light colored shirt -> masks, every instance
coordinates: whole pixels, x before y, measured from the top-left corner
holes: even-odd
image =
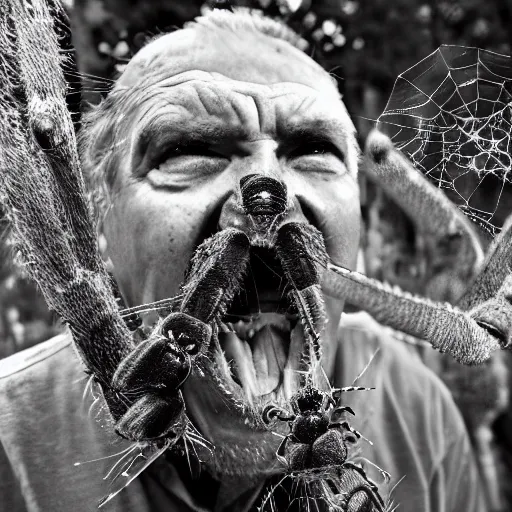
[[[342,401],[357,413],[350,423],[374,444],[361,441],[362,455],[392,475],[391,484],[378,486],[385,497],[398,481],[390,497],[401,512],[482,512],[486,510],[468,437],[461,417],[446,387],[420,360],[413,350],[400,342],[365,313],[344,315],[339,332],[340,343],[335,366],[334,386],[349,386],[379,348],[378,353],[357,385],[374,386],[376,390],[346,393]],[[112,432],[99,409],[100,402],[92,403],[89,390],[84,393],[88,379],[75,353],[69,335],[62,335],[0,362],[0,443],[0,512],[91,512],[97,509],[98,501],[108,493],[107,483],[103,478],[119,457],[84,463],[122,451],[128,444]],[[172,465],[162,456],[102,509],[109,512],[176,512],[205,511],[195,501],[202,489],[187,489]],[[247,510],[254,502],[255,493],[249,493],[245,503],[239,501],[228,510]],[[368,466],[368,473],[377,484],[382,482],[377,471]]]

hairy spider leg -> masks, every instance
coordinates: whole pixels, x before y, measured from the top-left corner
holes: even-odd
[[[333,388],[331,391],[331,397],[332,397],[330,401],[334,407],[335,406],[338,405],[341,399],[342,393],[356,391],[366,391],[375,390],[375,387],[349,386],[345,387],[339,388]]]
[[[374,506],[376,507],[378,512],[385,512],[384,507],[383,509],[384,503],[378,491],[378,487],[370,480],[368,478],[363,468],[360,467],[348,461],[345,465],[357,472],[367,481],[370,486],[371,493],[370,491],[369,493],[367,488],[366,491],[369,496],[373,502]],[[353,489],[353,495],[355,490]]]
[[[347,421],[342,421],[340,422],[335,422],[330,425],[329,424],[329,428],[338,428],[336,427],[342,428],[350,432],[355,435],[357,439],[363,438],[362,434],[358,431],[352,427],[351,427]]]
[[[378,470],[384,480],[385,483],[389,483],[391,479],[391,477],[390,473],[386,471],[376,464],[367,458],[360,455],[351,458],[352,463],[364,463],[369,465],[373,467],[377,470]],[[406,477],[402,477],[402,478],[398,483],[404,478]],[[397,485],[396,483],[395,486]]]
[[[337,388],[333,388],[332,392],[334,393],[332,394],[340,394],[344,392],[359,391],[365,391],[374,390],[377,388],[371,387],[351,386],[346,386],[348,387]]]
[[[364,391],[375,390],[375,388],[371,387],[347,386],[349,387],[336,388],[332,388],[330,394],[327,398],[327,402],[330,406],[334,407],[339,406],[341,401],[341,397],[342,393],[346,392],[357,391]]]
[[[278,461],[282,464],[287,467],[288,466],[288,462],[285,457],[285,452],[287,444],[288,441],[291,435],[291,433],[284,437],[279,446],[276,452],[276,457]],[[291,425],[290,428],[291,430]]]
[[[355,416],[355,413],[351,407],[347,406],[340,406],[338,407],[337,407],[332,411],[331,416],[335,415],[336,414],[341,414],[345,412],[347,412]]]

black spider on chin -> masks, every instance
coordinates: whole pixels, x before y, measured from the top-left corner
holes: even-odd
[[[270,405],[263,411],[262,419],[268,425],[275,419],[290,423],[290,432],[282,441],[276,453],[277,458],[292,471],[298,471],[312,469],[320,469],[328,466],[344,464],[348,454],[347,444],[355,444],[361,436],[359,432],[351,427],[347,421],[331,421],[332,417],[345,412],[356,415],[349,406],[336,406],[335,396],[325,393],[310,385],[301,388],[291,399],[290,404],[294,414],[290,414],[282,408]],[[349,388],[364,390],[369,388]]]
[[[348,460],[350,445],[355,445],[362,435],[344,420],[334,419],[344,412],[356,415],[350,407],[339,405],[340,394],[347,391],[368,390],[373,388],[358,387],[352,386],[333,390],[328,394],[308,384],[297,392],[290,401],[293,414],[271,404],[263,411],[262,420],[268,425],[277,420],[288,422],[290,427],[290,433],[284,437],[276,453],[276,457],[287,469],[289,473],[299,478],[303,475],[308,475],[308,480],[314,483],[316,474],[319,481],[323,480],[328,482],[328,488],[332,490],[333,498],[340,510],[351,512],[384,511],[385,507],[376,485],[370,481],[361,467]],[[323,488],[320,484],[317,489]]]

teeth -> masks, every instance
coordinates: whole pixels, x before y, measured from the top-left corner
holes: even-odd
[[[241,320],[239,320],[235,325],[234,323],[234,328],[235,332],[239,335],[240,339],[245,339],[246,330],[245,323]]]
[[[237,375],[246,393],[246,396],[251,404],[253,397],[257,395],[255,386],[256,378],[254,367],[252,361],[252,353],[247,342],[240,340],[235,332],[229,332],[224,334],[223,339],[223,346],[227,361],[233,360],[235,362],[237,369]]]
[[[284,332],[289,332],[291,328],[290,320],[281,314],[273,313],[260,313],[257,317],[253,319],[251,323],[253,328],[257,331],[266,325],[270,325]]]
[[[304,343],[300,322],[298,322],[292,332],[290,322],[284,315],[269,313],[262,313],[251,322],[221,323],[219,337],[220,348],[225,352],[222,358],[232,368],[225,375],[231,375],[243,388],[244,393],[249,403],[253,404],[255,399],[263,396],[267,400],[282,402],[285,398],[290,398],[296,390],[300,376],[297,372],[299,367]]]
[[[300,375],[297,370],[299,369],[301,361],[303,347],[305,342],[304,337],[303,330],[299,322],[291,332],[289,353],[283,373],[283,383],[284,399],[289,400],[295,392],[299,385]]]
[[[281,372],[286,362],[286,355],[284,352],[282,336],[273,328],[267,325],[260,329],[254,339],[252,356],[256,375],[258,380],[258,389],[259,395],[267,395],[276,389],[279,385],[281,378]]]
[[[232,326],[232,328],[237,334],[240,339],[245,340],[251,340],[258,331],[267,325],[273,326],[283,332],[289,332],[291,329],[291,321],[296,319],[281,314],[268,312],[262,312],[248,321],[240,320],[234,324],[228,323],[224,325]]]

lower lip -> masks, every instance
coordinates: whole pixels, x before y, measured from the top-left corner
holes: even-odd
[[[237,402],[234,398],[230,397],[210,381],[210,376],[201,376],[195,373],[188,379],[183,388],[183,392],[189,416],[199,430],[212,444],[227,443],[244,440],[248,433],[268,434],[264,428],[255,421],[250,419],[243,408],[242,404]]]

